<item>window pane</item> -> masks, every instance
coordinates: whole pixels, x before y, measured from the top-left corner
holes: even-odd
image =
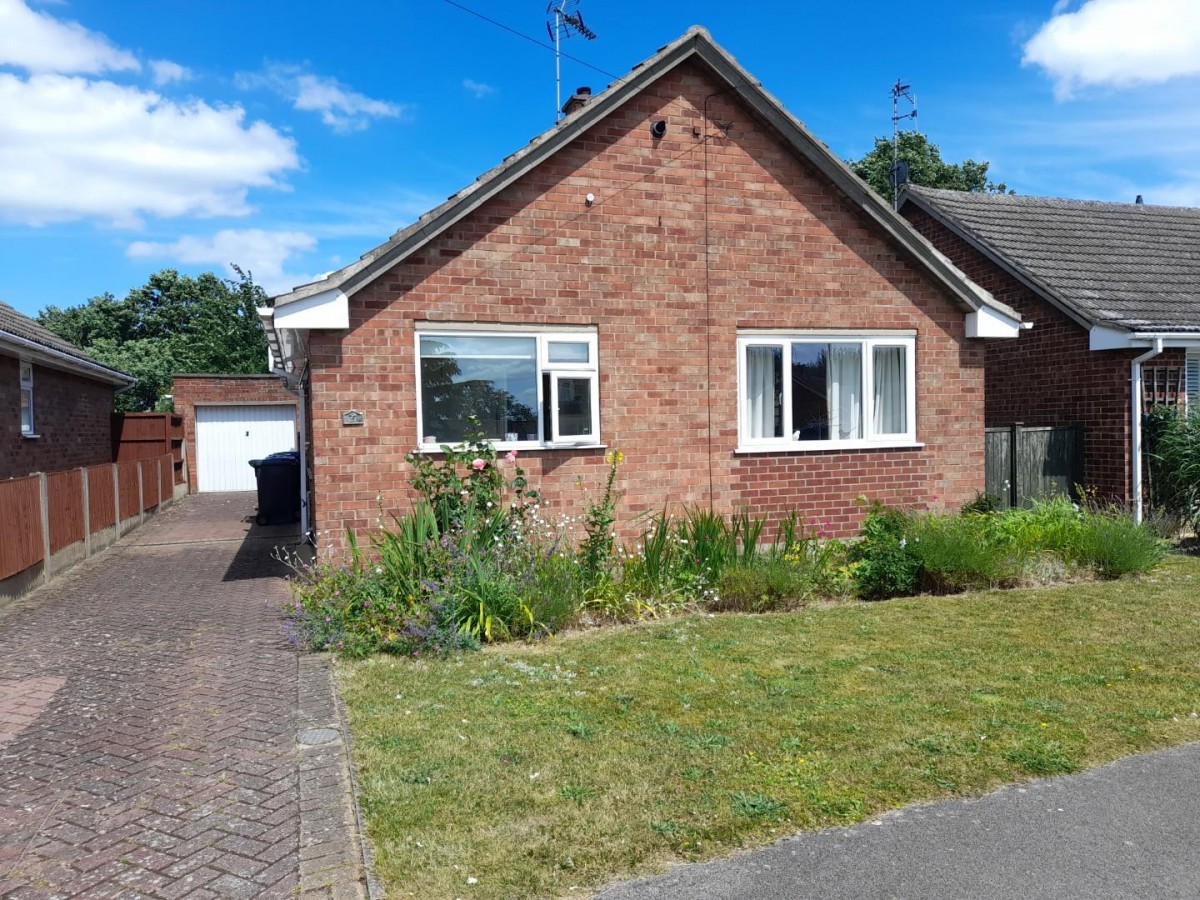
[[[874,429],[877,434],[904,434],[908,431],[906,404],[907,392],[906,347],[875,347],[874,352]]]
[[[580,363],[587,364],[590,360],[590,347],[587,341],[547,341],[547,348],[548,360],[552,363]]]
[[[420,340],[423,438],[436,437],[437,443],[453,443],[464,439],[467,416],[474,415],[481,420],[485,436],[492,440],[504,440],[506,433],[517,433],[522,440],[538,431],[536,341],[533,337],[455,336],[424,336]]]
[[[557,382],[558,396],[557,419],[559,437],[589,436],[592,432],[591,378],[558,378]]]
[[[32,391],[26,389],[20,390],[20,404],[21,426],[23,433],[33,433]]]
[[[783,437],[782,409],[782,347],[760,346],[746,347],[746,413],[747,437],[751,439]]]
[[[837,344],[793,343],[791,357],[792,373],[792,418],[793,438],[800,441],[857,439],[862,437],[862,367],[861,344]]]

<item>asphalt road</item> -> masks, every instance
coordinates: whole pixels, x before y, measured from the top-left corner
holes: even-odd
[[[1013,898],[1053,898],[1057,900],[1167,900],[1200,898],[1200,743],[1131,758],[1081,774],[1004,788],[982,798],[906,808],[853,827],[791,837],[772,846],[719,862],[681,866],[663,876],[618,884],[600,893],[597,900],[854,900],[1009,900]]]

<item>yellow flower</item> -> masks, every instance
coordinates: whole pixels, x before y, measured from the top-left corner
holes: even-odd
[[[624,453],[616,449],[616,451],[611,451],[606,454],[605,459],[606,464],[611,465],[618,465],[624,462]]]

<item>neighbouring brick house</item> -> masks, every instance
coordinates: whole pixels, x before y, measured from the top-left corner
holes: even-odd
[[[517,449],[531,479],[556,509],[576,514],[603,474],[606,448],[621,448],[622,521],[684,503],[773,515],[795,509],[848,534],[862,519],[858,495],[920,507],[956,507],[983,487],[983,338],[1016,338],[1020,319],[948,263],[700,29],[693,29],[594,97],[582,90],[567,104],[564,120],[354,264],[275,299],[263,314],[277,364],[309,415],[316,528],[334,535],[375,522],[379,499],[392,510],[408,502],[406,453],[461,439],[466,413],[476,412],[501,450]]]
[[[1084,483],[1104,495],[1131,504],[1141,514],[1140,414],[1150,405],[1200,397],[1200,209],[946,191],[908,185],[902,196],[902,214],[965,274],[1021,315],[1032,327],[1016,342],[990,342],[986,349],[986,417],[988,425],[1083,425],[1085,436]]]
[[[112,462],[111,423],[115,391],[135,385],[136,379],[95,360],[5,303],[0,304],[0,479]]]
[[[255,479],[247,460],[263,457],[273,452],[296,449],[296,396],[284,389],[279,375],[175,374],[173,378],[174,411],[183,417],[189,493],[254,489]]]

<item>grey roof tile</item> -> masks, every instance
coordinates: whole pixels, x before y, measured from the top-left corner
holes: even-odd
[[[0,338],[7,334],[38,345],[67,356],[93,367],[111,372],[122,380],[131,380],[131,376],[96,360],[72,344],[50,331],[33,319],[19,312],[11,306],[0,300]]]
[[[911,185],[905,188],[909,198],[956,230],[985,246],[1043,289],[1049,297],[1094,324],[1135,330],[1200,331],[1200,209],[938,190]]]

